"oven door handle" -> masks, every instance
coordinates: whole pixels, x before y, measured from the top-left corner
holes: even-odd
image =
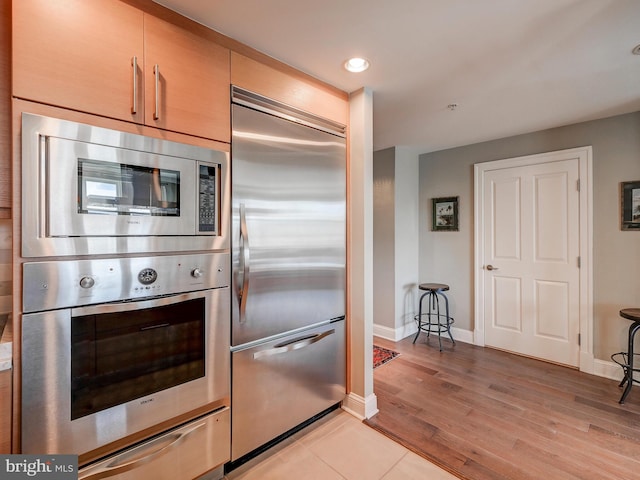
[[[91,472],[84,477],[81,473],[78,478],[84,480],[96,480],[113,476],[132,470],[153,460],[168,452],[183,442],[189,436],[198,429],[207,424],[203,422],[185,431],[169,435],[162,437],[140,446],[129,452],[116,457],[106,465],[95,472]]]
[[[249,284],[250,262],[250,253],[248,231],[246,219],[246,215],[245,204],[241,203],[239,206],[240,222],[240,232],[239,251],[241,263],[242,278],[241,287],[238,293],[239,311],[239,323],[242,324],[246,322],[246,310]]]
[[[203,296],[202,292],[193,292],[150,299],[142,299],[129,302],[116,303],[95,305],[83,307],[79,307],[71,309],[71,317],[108,313],[114,313],[130,311],[148,308],[152,308],[179,303],[195,298],[200,298]]]

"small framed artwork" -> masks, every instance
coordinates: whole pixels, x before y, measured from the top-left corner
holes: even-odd
[[[635,230],[640,231],[640,181],[636,181],[632,182],[621,182],[621,230]]]
[[[445,197],[441,198],[432,198],[432,231],[458,231],[458,197]]]

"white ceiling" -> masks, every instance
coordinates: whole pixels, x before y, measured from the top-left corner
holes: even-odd
[[[411,147],[422,153],[640,110],[640,56],[630,53],[640,42],[640,0],[181,0],[155,0],[160,3],[211,28],[348,92],[367,86],[372,89],[374,102],[374,150],[400,145]],[[358,74],[346,72],[341,65],[350,56],[365,56],[373,64],[368,71]],[[447,108],[452,102],[459,105],[454,111]]]

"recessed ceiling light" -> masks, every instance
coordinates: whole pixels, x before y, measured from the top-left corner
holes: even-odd
[[[354,57],[346,61],[344,65],[345,69],[351,72],[357,73],[362,72],[368,69],[370,65],[369,61],[367,59],[358,57]]]
[[[636,55],[640,55],[640,45],[637,45],[637,46],[633,48],[632,53]]]

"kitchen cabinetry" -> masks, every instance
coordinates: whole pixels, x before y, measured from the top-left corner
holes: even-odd
[[[0,371],[0,454],[6,454],[11,453],[11,427],[12,419],[11,415],[12,389],[12,371],[10,369]]]
[[[202,137],[229,142],[229,51],[213,42],[143,12],[130,5],[114,0],[21,0],[13,2],[13,93],[15,97]]]
[[[229,50],[171,24],[146,14],[144,18],[145,42],[145,124],[226,142],[230,142],[230,116],[229,109],[230,97]]]
[[[348,97],[346,93],[319,83],[309,81],[293,69],[286,71],[286,65],[279,69],[270,66],[238,53],[231,52],[231,83],[242,88],[336,122],[347,125],[349,112]]]
[[[10,218],[11,198],[11,119],[10,115],[11,107],[11,73],[10,69],[11,61],[11,1],[0,1],[0,218]]]

